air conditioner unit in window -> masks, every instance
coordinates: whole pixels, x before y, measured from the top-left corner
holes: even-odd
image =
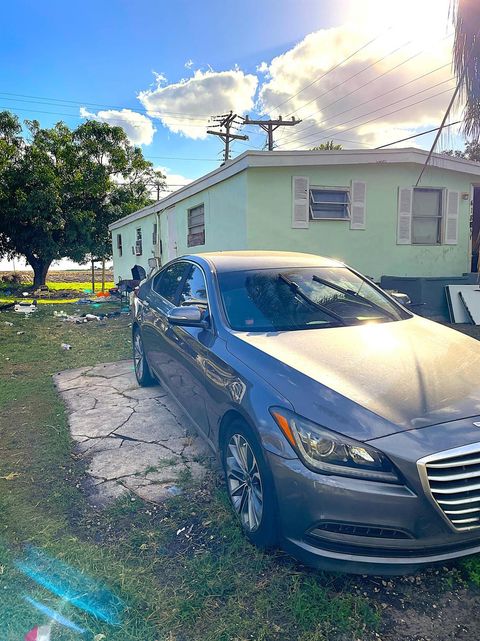
[[[135,255],[139,256],[142,255],[142,241],[136,241],[135,246]]]

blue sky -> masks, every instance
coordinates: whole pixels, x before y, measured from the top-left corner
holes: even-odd
[[[218,166],[221,149],[221,141],[205,134],[209,116],[231,110],[257,117],[294,116],[303,120],[299,126],[276,133],[278,149],[308,149],[331,138],[350,148],[374,147],[439,125],[454,85],[450,65],[452,27],[448,19],[448,0],[298,0],[188,1],[118,0],[85,0],[81,2],[17,0],[3,3],[0,30],[0,109],[11,109],[21,118],[36,118],[46,127],[61,119],[74,128],[87,116],[123,126],[133,143],[141,145],[145,156],[165,171],[170,191]],[[258,128],[247,127],[248,143],[234,143],[233,156],[249,148],[262,149],[265,137]],[[440,143],[445,147],[463,146],[453,127]],[[428,147],[433,136],[424,136],[409,144]]]
[[[97,104],[142,109],[136,97],[139,91],[147,89],[154,80],[153,71],[164,74],[172,83],[190,75],[184,64],[191,59],[196,68],[221,70],[239,67],[252,73],[260,62],[271,59],[300,40],[311,30],[334,23],[333,6],[343,4],[305,0],[297,3],[274,0],[244,0],[240,3],[225,1],[192,2],[177,0],[170,2],[85,0],[81,2],[17,0],[3,4],[0,31],[1,86],[0,107],[13,109],[22,118],[38,118],[45,127],[61,119],[73,126],[80,123],[79,105]],[[192,178],[216,166],[215,162],[170,160],[169,157],[216,158],[220,148],[218,140],[207,140],[195,143],[181,135],[175,135],[160,126],[153,143],[144,149],[145,155],[159,164],[167,165],[174,172]],[[56,101],[28,102],[24,96],[79,102],[71,106]],[[89,111],[98,111],[92,106]]]

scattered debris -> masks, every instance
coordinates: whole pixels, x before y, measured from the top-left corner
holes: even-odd
[[[50,641],[51,635],[51,626],[37,626],[30,631],[24,636],[24,641]]]
[[[17,331],[16,333],[17,335],[21,335],[25,334],[25,331]]]
[[[62,349],[67,351],[72,349],[72,347],[71,345],[66,343],[62,343],[61,346]]]
[[[15,472],[12,472],[4,476],[0,476],[0,480],[4,480],[9,481],[14,479],[20,476],[20,474]]]
[[[95,301],[89,298],[82,298],[77,301],[78,304],[93,304]]]
[[[10,326],[13,326],[13,323],[8,321],[4,321],[4,325],[12,327]]]
[[[32,303],[22,303],[22,302],[14,304],[14,311],[18,313],[22,313],[27,314],[37,311],[37,301],[34,300]]]
[[[87,313],[85,316],[85,318],[87,321],[100,320],[99,316],[93,314]]]

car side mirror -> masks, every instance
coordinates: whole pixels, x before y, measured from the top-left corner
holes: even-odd
[[[188,305],[190,306],[175,307],[170,310],[167,316],[168,322],[172,325],[179,326],[208,328],[208,322],[204,320],[202,311],[199,307],[192,305]]]

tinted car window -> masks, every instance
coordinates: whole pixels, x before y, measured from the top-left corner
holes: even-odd
[[[180,296],[180,305],[192,300],[206,304],[207,302],[206,284],[203,272],[199,267],[193,265],[190,270],[189,274],[186,279]]]
[[[220,289],[229,324],[234,329],[244,331],[280,331],[360,324],[364,322],[384,322],[408,318],[409,314],[390,300],[366,281],[344,267],[320,267],[232,272],[219,274]]]
[[[185,271],[186,264],[183,261],[172,265],[161,271],[153,280],[152,289],[158,294],[170,302],[175,305],[177,303],[179,287]]]

